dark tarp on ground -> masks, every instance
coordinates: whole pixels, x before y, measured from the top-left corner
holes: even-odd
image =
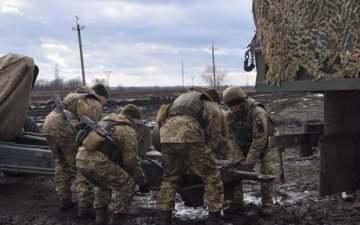
[[[35,65],[33,59],[25,56],[14,54],[9,54],[0,58],[0,124],[0,140],[5,141],[11,140],[21,135],[23,128],[30,99],[30,95],[33,82]]]

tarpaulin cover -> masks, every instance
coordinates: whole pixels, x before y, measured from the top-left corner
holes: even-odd
[[[0,58],[0,130],[0,140],[5,141],[11,140],[21,135],[23,128],[30,99],[30,95],[32,87],[34,75],[34,69],[35,67],[33,59],[25,56],[14,54],[9,54]]]

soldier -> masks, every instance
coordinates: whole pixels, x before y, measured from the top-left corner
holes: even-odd
[[[216,160],[226,160],[231,161],[234,157],[233,153],[230,150],[228,146],[227,139],[228,139],[227,135],[227,131],[225,118],[226,112],[223,107],[221,101],[221,99],[216,89],[211,88],[206,90],[206,92],[211,98],[214,103],[213,103],[218,110],[220,112],[218,112],[221,118],[220,130],[221,134],[221,138],[218,140],[217,144],[218,145],[213,148],[213,152],[215,156]]]
[[[268,137],[273,135],[274,126],[266,111],[261,104],[248,97],[244,91],[240,87],[231,86],[224,90],[223,95],[224,101],[229,108],[226,115],[226,120],[228,128],[229,141],[228,143],[233,152],[238,153],[235,159],[243,160],[241,167],[244,169],[252,170],[257,162],[260,161],[260,173],[268,175],[274,175],[275,171],[273,161],[274,153],[268,146]],[[261,182],[262,208],[259,214],[263,216],[272,216],[273,212],[273,182]],[[225,207],[223,211],[224,215],[232,215],[240,212],[244,210],[242,184],[240,183],[234,192],[234,198],[229,206]]]
[[[59,210],[65,210],[71,208],[75,205],[71,198],[72,194],[71,189],[71,171],[75,171],[75,158],[78,146],[75,142],[77,131],[73,126],[78,123],[81,116],[87,116],[95,120],[99,120],[102,110],[102,104],[105,104],[108,93],[106,89],[103,85],[96,85],[91,88],[85,87],[77,89],[74,93],[70,93],[64,98],[63,102],[70,124],[67,124],[63,117],[62,113],[54,109],[46,118],[43,127],[43,132],[48,142],[50,148],[54,155],[56,165],[55,168],[55,182],[56,190],[59,200]],[[77,174],[75,184],[79,200],[79,217],[87,216],[90,212],[88,207],[92,205],[93,197],[92,189],[88,182],[81,174]]]
[[[109,225],[133,225],[126,217],[135,191],[135,184],[139,184],[141,192],[146,192],[146,179],[140,165],[137,150],[137,139],[136,126],[139,122],[140,118],[140,110],[135,106],[131,104],[124,107],[119,114],[111,114],[103,118],[98,124],[112,134],[112,141],[106,140],[95,132],[91,132],[82,142],[83,145],[79,147],[76,162],[77,169],[97,187],[95,196],[94,205],[96,213],[96,225],[102,225],[107,223],[108,214],[107,211],[111,214],[110,218]]]
[[[220,137],[219,129],[208,129],[211,127],[219,127],[220,122],[220,118],[216,108],[210,102],[209,95],[195,91],[180,95],[172,104],[168,110],[168,114],[164,123],[160,128],[160,142],[162,145],[162,164],[164,172],[164,179],[161,185],[157,200],[157,206],[161,213],[160,225],[167,225],[172,224],[172,214],[175,204],[175,197],[182,170],[185,166],[202,178],[205,191],[204,198],[209,210],[209,216],[206,222],[207,225],[215,225],[224,224],[220,219],[220,215],[223,205],[224,192],[219,170],[216,166],[214,156],[211,149],[207,146],[216,146],[216,143]]]

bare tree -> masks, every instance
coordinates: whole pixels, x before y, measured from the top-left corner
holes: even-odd
[[[71,90],[75,90],[77,88],[82,86],[82,84],[83,84],[81,79],[79,78],[73,78],[75,79],[71,79],[67,81],[66,81],[64,85],[66,89]]]
[[[100,79],[102,78],[96,78],[94,79],[93,80],[93,84],[104,84],[102,85],[107,86],[108,84],[107,80],[104,78]]]
[[[227,75],[227,71],[222,71],[216,70],[215,73],[215,80],[214,82],[214,77],[213,70],[212,66],[207,66],[201,76],[202,80],[207,84],[210,86],[212,86],[217,89],[219,86],[223,85],[226,80]]]

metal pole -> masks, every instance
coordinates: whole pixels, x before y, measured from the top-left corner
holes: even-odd
[[[184,89],[184,69],[183,60],[182,62],[182,85]]]
[[[214,43],[212,43],[212,54],[213,68],[213,85],[215,89],[216,87],[216,79],[215,70],[215,66],[214,51]]]
[[[76,16],[76,20],[77,26],[72,28],[73,31],[77,30],[78,34],[79,47],[80,51],[81,66],[82,72],[83,86],[86,86],[85,74],[84,67],[83,56],[82,47],[81,38],[81,34],[80,30],[84,29],[86,27],[84,26],[80,26],[78,23],[79,17]]]

